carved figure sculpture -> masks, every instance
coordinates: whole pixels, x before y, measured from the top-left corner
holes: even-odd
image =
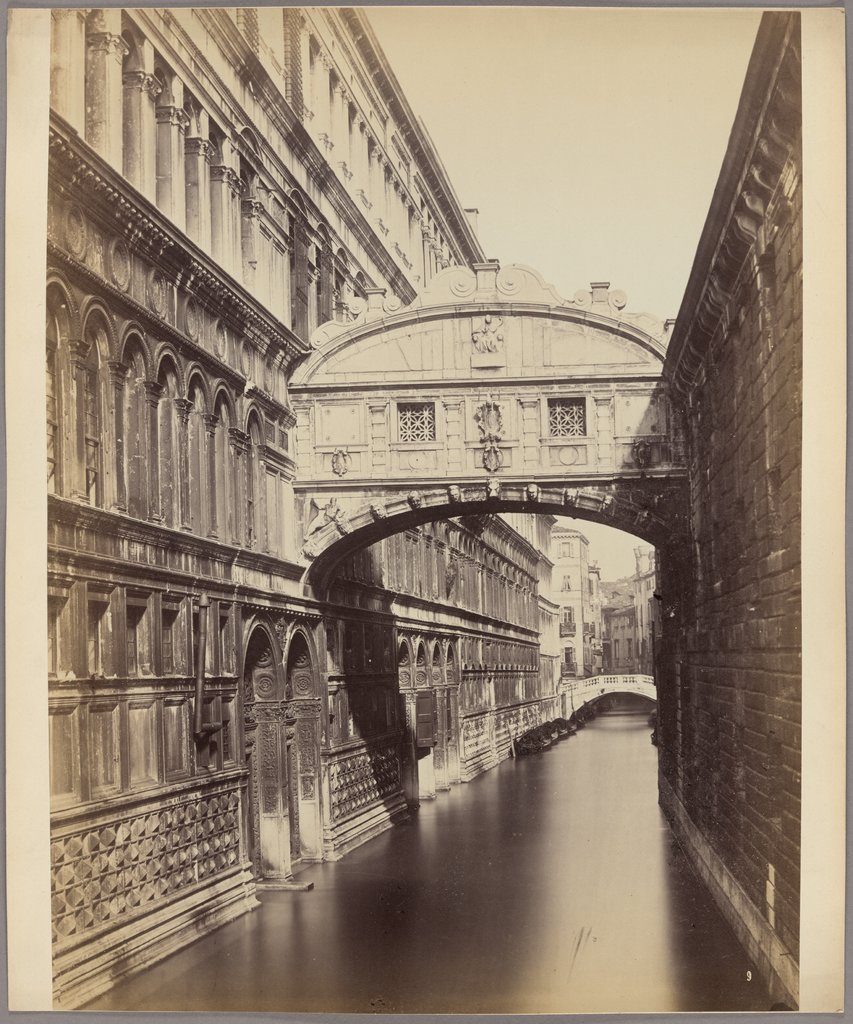
[[[319,506],[313,498],[310,505],[317,510],[307,528],[305,534],[306,539],[329,524],[334,522],[340,529],[344,519],[344,510],[338,507],[337,498],[333,497],[325,505]]]
[[[472,331],[472,342],[476,351],[482,354],[499,351],[503,343],[503,336],[499,331],[504,319],[500,317],[495,318],[490,315],[485,315],[483,326]]]

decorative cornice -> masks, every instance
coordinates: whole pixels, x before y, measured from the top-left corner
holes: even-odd
[[[56,115],[52,114],[50,137],[51,184],[60,191],[77,196],[90,212],[109,222],[110,228],[123,235],[134,250],[151,259],[176,287],[192,288],[196,296],[239,334],[247,334],[265,348],[270,344],[283,352],[288,364],[309,352],[310,348],[286,327],[263,310],[239,284],[229,277],[186,237],[181,235],[152,204],[134,192],[131,186],[82,142]]]

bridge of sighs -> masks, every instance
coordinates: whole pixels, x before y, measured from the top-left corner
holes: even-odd
[[[314,350],[290,379],[290,397],[296,416],[296,502],[307,583],[320,592],[341,558],[380,538],[424,522],[454,516],[517,510],[560,514],[607,523],[658,545],[684,533],[686,504],[683,439],[661,374],[670,323],[626,311],[626,296],[602,281],[566,300],[529,268],[491,261],[469,268],[453,267],[439,274],[412,304],[404,308],[386,300],[384,290],[369,290],[354,321],[321,325],[312,338]]]

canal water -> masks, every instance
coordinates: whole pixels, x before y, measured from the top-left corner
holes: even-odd
[[[421,806],[412,818],[336,862],[306,867],[298,877],[315,882],[313,892],[263,894],[261,909],[226,926],[101,997],[89,1009],[154,1010],[490,1013],[657,1012],[768,1010],[771,1002],[752,965],[676,845],[656,801],[656,752],[644,714],[609,713],[544,752],[501,764],[498,768]]]

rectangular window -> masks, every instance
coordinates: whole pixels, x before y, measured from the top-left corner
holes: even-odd
[[[586,435],[586,411],[585,398],[556,398],[548,400],[549,426],[549,433],[551,437],[581,437]]]
[[[174,674],[177,670],[175,657],[177,626],[180,608],[164,606],[162,610],[161,641],[162,671],[164,675]]]
[[[108,605],[106,601],[89,599],[88,606],[87,631],[87,666],[91,676],[104,676],[104,624]]]
[[[63,602],[57,598],[49,598],[48,605],[48,671],[50,675],[56,675],[59,665],[59,620]]]
[[[145,614],[147,607],[147,602],[144,598],[128,597],[126,611],[126,643],[127,675],[136,675],[149,670],[147,651],[145,627]]]
[[[425,402],[421,403],[398,403],[398,415],[399,441],[403,443],[432,442],[436,440],[436,423],[434,403]]]
[[[224,610],[220,605],[219,620],[219,644],[220,666],[220,674],[228,674],[233,672],[232,661],[233,644],[231,643],[230,624],[230,609]]]
[[[234,751],[235,747],[232,730],[234,729],[234,710],[235,698],[227,699],[223,698],[222,703],[222,716],[221,745],[223,762],[230,763],[235,760]]]

